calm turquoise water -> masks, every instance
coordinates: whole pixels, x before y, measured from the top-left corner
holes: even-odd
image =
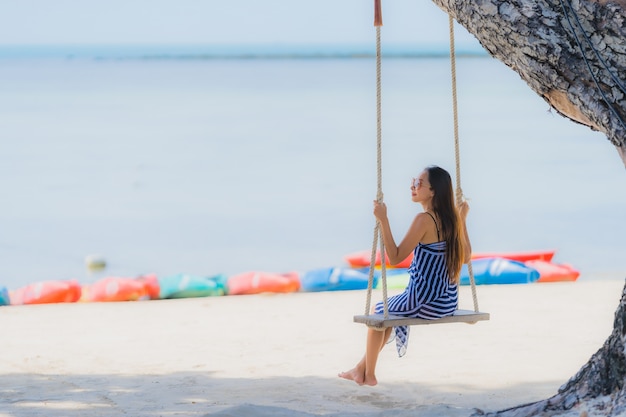
[[[375,196],[375,116],[374,63],[372,59],[91,60],[5,59],[0,62],[0,185],[4,198],[0,215],[0,284],[12,288],[39,280],[75,278],[88,283],[96,278],[84,268],[84,257],[99,253],[110,262],[106,274],[131,275],[146,273],[232,274],[254,269],[273,271],[301,270],[343,264],[343,254],[370,248],[373,223],[370,204]],[[469,227],[475,251],[508,251],[556,248],[556,262],[567,262],[581,269],[584,278],[626,276],[624,250],[626,195],[626,173],[616,151],[602,135],[562,119],[520,81],[518,76],[500,63],[487,57],[458,59],[458,78],[463,189],[471,204]],[[400,239],[418,208],[410,202],[409,179],[433,162],[454,170],[448,60],[444,59],[390,59],[383,61],[383,164],[385,197],[396,237]]]

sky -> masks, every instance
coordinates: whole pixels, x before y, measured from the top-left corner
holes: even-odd
[[[373,19],[373,0],[156,0],[0,0],[0,45],[51,44],[300,44],[362,44],[371,42],[374,36]],[[383,28],[380,35],[385,43],[447,44],[448,40],[448,18],[444,12],[428,0],[383,0]],[[458,45],[477,45],[477,40],[457,24],[456,39]]]

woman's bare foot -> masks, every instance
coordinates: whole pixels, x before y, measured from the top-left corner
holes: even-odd
[[[354,368],[349,371],[339,373],[338,376],[345,379],[353,381],[359,385],[363,385],[364,383],[365,377],[364,372],[356,368]]]
[[[372,377],[365,376],[362,384],[359,385],[364,385],[373,386],[377,385],[377,380],[375,376],[370,376]]]

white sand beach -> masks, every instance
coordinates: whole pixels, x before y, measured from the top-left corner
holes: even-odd
[[[362,387],[337,377],[337,372],[352,368],[364,350],[365,326],[352,323],[352,315],[364,313],[365,291],[281,294],[117,303],[91,303],[0,307],[0,324],[3,331],[0,367],[0,416],[44,416],[48,417],[99,416],[321,416],[467,416],[479,410],[492,411],[549,397],[580,368],[601,345],[612,330],[613,315],[621,295],[622,279],[570,283],[478,286],[480,309],[491,313],[491,320],[474,325],[456,324],[412,327],[408,355],[399,359],[392,344],[381,353],[377,387]],[[470,288],[462,286],[461,308],[471,308]]]

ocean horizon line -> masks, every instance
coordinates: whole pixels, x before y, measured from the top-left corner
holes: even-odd
[[[42,44],[0,45],[0,59],[83,59],[106,60],[179,60],[232,59],[297,59],[370,58],[376,55],[375,45],[357,44],[282,44],[107,44]],[[390,58],[429,58],[448,57],[450,53],[448,44],[396,44],[381,45],[382,56]],[[479,44],[456,45],[455,50],[456,56],[472,56],[479,57],[489,55]]]

